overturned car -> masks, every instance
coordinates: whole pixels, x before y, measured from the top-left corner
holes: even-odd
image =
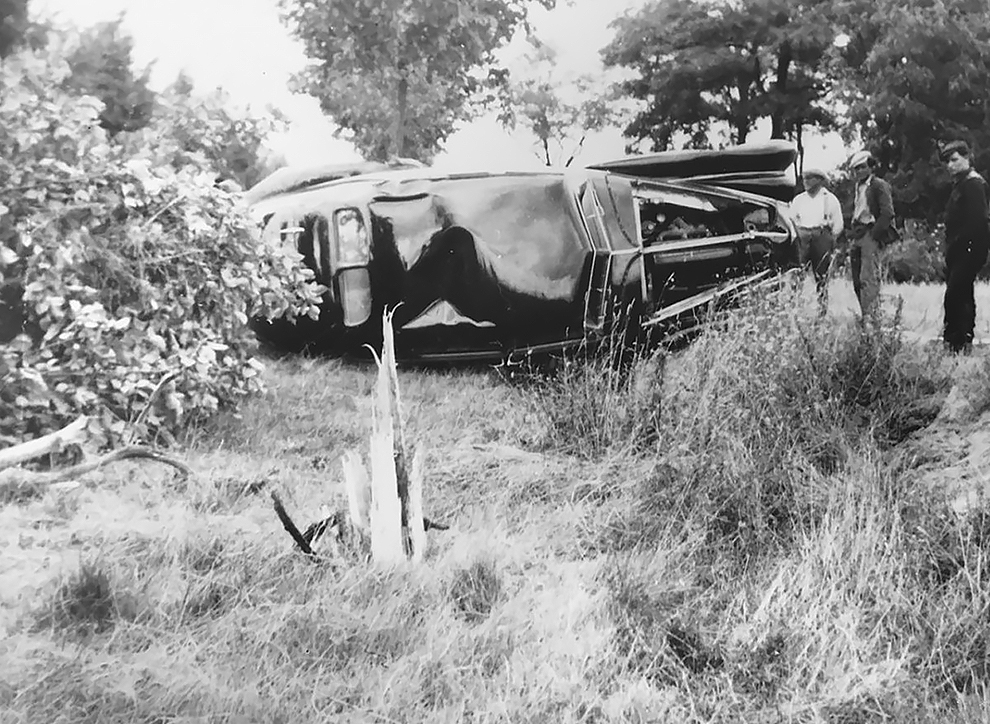
[[[701,308],[768,278],[790,254],[794,231],[785,210],[794,189],[794,147],[785,141],[721,151],[672,152],[629,158],[580,170],[534,172],[442,174],[410,162],[399,169],[375,163],[270,178],[248,191],[248,200],[270,243],[290,245],[299,251],[326,290],[319,320],[251,320],[257,335],[277,348],[346,355],[380,344],[382,312],[392,310],[397,355],[403,360],[506,360],[596,343],[620,324],[640,339],[655,340],[691,320]]]

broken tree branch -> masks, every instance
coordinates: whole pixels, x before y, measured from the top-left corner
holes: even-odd
[[[271,490],[270,495],[272,499],[275,511],[284,528],[293,539],[299,548],[308,556],[315,557],[315,553],[288,514],[277,492]]]
[[[134,435],[135,430],[144,420],[159,394],[164,386],[178,377],[180,373],[179,371],[172,371],[164,375],[153,389],[140,412],[130,425],[127,435],[127,441],[132,440]]]

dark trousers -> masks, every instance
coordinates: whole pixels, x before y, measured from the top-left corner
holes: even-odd
[[[828,285],[835,243],[835,238],[830,228],[800,228],[798,236],[798,262],[803,267],[810,266],[815,279],[819,303],[819,311],[823,316],[828,310]]]
[[[879,245],[873,237],[869,226],[861,225],[854,225],[852,231],[852,242],[850,252],[850,261],[854,290],[860,305],[863,318],[867,319],[872,317],[879,311],[880,280]]]
[[[953,351],[964,351],[972,345],[974,337],[976,310],[974,287],[976,276],[987,259],[987,251],[965,251],[946,258],[946,290],[944,300],[944,325],[943,338],[947,346]]]

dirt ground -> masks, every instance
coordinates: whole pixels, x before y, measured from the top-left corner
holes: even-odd
[[[930,485],[944,488],[951,495],[953,508],[960,513],[977,506],[990,495],[990,411],[986,407],[990,392],[979,387],[980,370],[990,365],[990,347],[980,345],[972,355],[948,361],[954,368],[951,373],[956,381],[938,417],[933,424],[917,433],[906,448],[905,454],[914,455],[917,463],[915,470],[921,480]]]

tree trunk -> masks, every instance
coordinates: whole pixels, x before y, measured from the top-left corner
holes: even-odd
[[[565,168],[569,168],[579,152],[582,150],[584,143],[588,135],[586,130],[582,135],[577,145],[564,165]]]
[[[736,136],[737,134],[736,144],[744,144],[747,140],[749,129],[748,119],[740,119],[737,124],[737,129]]]
[[[396,118],[393,136],[393,157],[406,157],[406,138],[405,133],[407,121],[408,105],[408,81],[404,64],[400,64],[398,69],[399,75],[397,87],[397,105]]]
[[[803,176],[805,150],[803,144],[803,118],[797,118],[795,125],[795,136],[797,145],[798,157],[798,164],[799,173]]]
[[[786,107],[785,100],[788,90],[789,68],[793,58],[793,52],[790,41],[784,41],[781,45],[778,52],[778,58],[774,88],[777,94],[776,105],[772,113],[771,139],[784,139],[786,130]]]

